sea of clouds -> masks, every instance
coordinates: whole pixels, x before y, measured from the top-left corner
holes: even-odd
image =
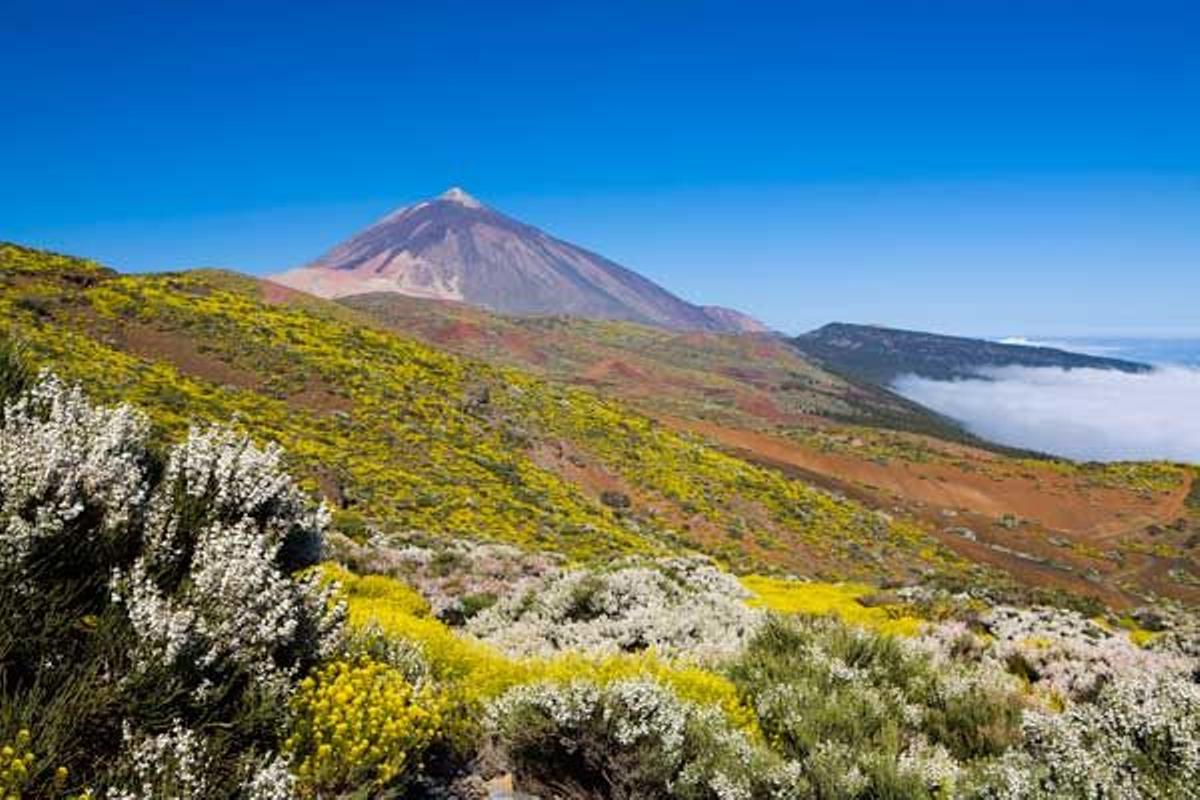
[[[938,381],[903,375],[893,386],[902,395],[962,422],[971,432],[1000,443],[1083,460],[1134,460],[1157,459],[1200,463],[1200,368],[1181,366],[1161,366],[1148,373],[1132,374],[1105,370],[1008,367],[983,371],[980,379]]]

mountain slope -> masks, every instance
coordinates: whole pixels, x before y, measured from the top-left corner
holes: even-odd
[[[1190,576],[1194,528],[1176,522],[1190,479],[1162,465],[1121,465],[1094,469],[1061,462],[1031,462],[861,427],[794,429],[769,435],[696,419],[656,422],[603,395],[609,384],[585,390],[563,387],[518,370],[451,355],[397,333],[353,309],[236,274],[208,271],[124,277],[88,261],[0,243],[0,336],[15,335],[27,344],[36,365],[48,366],[104,402],[127,401],[146,409],[164,436],[178,439],[191,421],[235,422],[258,439],[285,446],[293,473],[331,502],[337,528],[359,538],[371,527],[438,537],[485,539],[556,552],[580,561],[698,549],[740,571],[785,571],[815,577],[914,581],[935,574],[956,582],[1012,586],[1009,578],[971,562],[999,567],[1025,586],[1062,588],[1130,605],[1130,591],[1148,589],[1166,596],[1200,595],[1172,575]],[[660,330],[659,358],[671,362],[687,352]],[[712,337],[731,346],[719,359],[749,361],[736,348],[754,337]],[[613,365],[597,377],[621,380],[642,368]],[[708,440],[746,455],[743,459],[714,448]],[[1022,515],[1016,530],[1006,523],[1011,511]],[[978,541],[961,534],[965,523],[978,533]],[[1115,549],[1120,558],[1101,557],[1101,549]]]
[[[11,331],[29,344],[37,362],[84,386],[101,401],[129,401],[147,410],[166,436],[178,437],[190,420],[235,421],[259,439],[280,442],[309,487],[328,498],[344,531],[361,533],[365,524],[442,536],[492,539],[535,549],[554,549],[580,561],[636,553],[670,553],[696,547],[742,569],[780,568],[802,574],[870,578],[910,578],[933,571],[962,576],[975,571],[912,524],[885,519],[864,507],[725,454],[588,391],[559,387],[523,373],[447,354],[384,329],[351,309],[304,295],[268,300],[279,288],[234,274],[206,271],[121,277],[90,262],[0,244],[0,310]]]
[[[325,298],[381,291],[463,302],[513,314],[562,314],[594,318],[627,320],[677,329],[727,331],[763,330],[763,326],[745,315],[726,309],[692,305],[625,267],[510,218],[486,206],[456,187],[432,200],[398,210],[345,241],[309,265],[274,276],[271,280]]]
[[[628,322],[559,317],[519,317],[502,315],[461,304],[401,296],[394,293],[374,293],[341,298],[338,302],[370,315],[403,335],[413,336],[438,347],[496,363],[512,364],[557,381],[593,387],[612,393],[653,415],[706,420],[751,429],[809,426],[827,421],[850,422],[931,433],[947,438],[962,439],[967,436],[958,426],[880,387],[856,384],[825,370],[777,336],[672,331]]]
[[[1051,348],[1004,344],[983,340],[863,325],[833,323],[791,340],[795,346],[827,367],[846,375],[881,386],[888,386],[901,375],[910,374],[936,380],[948,380],[979,376],[980,370],[995,367],[1043,367],[1067,369],[1087,368],[1128,372],[1146,372],[1150,366],[1134,362],[1084,355]]]

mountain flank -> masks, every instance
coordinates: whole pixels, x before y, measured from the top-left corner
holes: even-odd
[[[733,309],[691,304],[632,270],[502,214],[456,187],[433,199],[396,210],[306,266],[274,276],[272,281],[322,297],[335,298],[371,292],[389,292],[434,299],[454,300],[510,314],[525,315],[561,314],[589,318],[626,320],[673,329],[727,332],[765,331],[763,324]]]
[[[828,368],[853,378],[882,386],[889,385],[900,376],[910,374],[934,380],[949,380],[981,377],[981,372],[987,368],[1019,367],[1114,370],[1129,373],[1148,372],[1152,367],[1142,363],[1085,355],[1047,347],[1005,344],[984,340],[865,325],[832,323],[791,340],[796,347]]]

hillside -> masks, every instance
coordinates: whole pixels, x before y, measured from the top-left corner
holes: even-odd
[[[530,318],[506,317],[461,304],[378,293],[341,299],[340,303],[372,316],[401,334],[493,363],[514,364],[545,377],[618,397],[676,430],[699,435],[727,451],[859,500],[869,507],[911,521],[966,558],[1005,570],[1030,585],[1055,587],[1125,605],[1141,590],[1200,601],[1190,579],[1199,528],[1182,505],[1189,473],[1164,464],[1080,465],[982,446],[953,426],[877,386],[832,374],[775,337],[672,332],[633,324],[554,317]],[[267,295],[281,303],[303,303],[305,296],[272,288]]]
[[[536,548],[553,548],[581,560],[633,552],[664,553],[694,546],[742,569],[772,569],[879,579],[941,571],[966,575],[970,567],[910,524],[888,522],[863,507],[723,454],[590,392],[554,386],[518,371],[456,357],[391,333],[351,310],[306,296],[289,305],[264,301],[262,283],[229,273],[199,272],[123,277],[89,262],[7,245],[0,249],[0,306],[14,333],[29,342],[37,359],[104,400],[128,400],[146,409],[163,432],[178,437],[189,419],[236,420],[257,438],[282,443],[311,488],[320,490],[337,507],[339,524],[352,533],[370,521],[394,530],[420,530],[439,535],[481,537]]]
[[[1052,348],[1005,344],[982,340],[873,326],[833,323],[791,340],[798,349],[831,369],[848,376],[880,386],[888,386],[901,375],[910,374],[934,380],[949,380],[979,376],[981,370],[988,368],[1019,367],[1074,369],[1082,368],[1136,372],[1149,371],[1149,366],[1129,361],[1078,354]]]
[[[455,537],[474,537],[560,551],[583,561],[628,553],[668,553],[695,547],[737,569],[904,582],[931,573],[995,583],[971,564],[996,566],[1027,586],[1059,588],[1128,606],[1142,590],[1192,597],[1192,523],[1179,521],[1190,475],[1151,465],[1097,472],[1054,461],[1024,461],[906,433],[843,426],[819,417],[771,425],[760,407],[685,401],[687,380],[718,387],[722,370],[736,367],[725,388],[753,386],[764,351],[754,338],[716,337],[686,348],[667,331],[602,323],[525,320],[511,329],[543,347],[541,374],[572,373],[577,389],[549,382],[478,349],[485,361],[455,356],[398,333],[360,311],[231,273],[207,271],[124,277],[89,262],[8,245],[0,256],[0,305],[15,334],[31,343],[36,358],[104,400],[129,400],[148,410],[165,435],[178,437],[190,419],[236,420],[257,438],[283,444],[308,487],[331,499],[339,528],[356,535],[369,525]],[[777,354],[764,360],[769,384],[781,364],[803,367]],[[609,349],[597,368],[592,351],[577,349],[582,338]],[[538,325],[584,332],[560,340]],[[644,389],[629,396],[641,413],[619,398],[633,385]],[[813,387],[830,380],[808,365]],[[1079,507],[1086,515],[1054,515],[1053,510]],[[1021,522],[1016,534],[1006,527],[1009,516]],[[443,331],[441,310],[429,324]],[[609,357],[622,339],[626,355]]]
[[[367,314],[396,331],[436,346],[493,363],[511,364],[561,382],[594,387],[633,403],[646,413],[712,421],[753,429],[820,425],[833,420],[925,432],[956,439],[967,437],[956,425],[885,389],[852,383],[820,367],[775,335],[676,332],[629,322],[588,320],[563,316],[525,317],[502,315],[461,304],[406,297],[390,293],[374,293],[340,298],[339,303]]]
[[[310,264],[272,277],[275,282],[326,298],[381,291],[434,299],[453,300],[512,314],[564,314],[592,318],[629,320],[673,329],[730,331],[765,330],[761,324],[745,315],[725,308],[695,306],[633,271],[490,208],[456,187],[433,199],[399,209],[341,243]]]
[[[676,361],[706,376],[722,361],[787,361],[749,337],[714,337],[688,345],[618,326],[606,335],[656,355],[634,366],[604,365],[593,389],[568,388],[520,370],[443,352],[398,334],[359,310],[217,270],[128,277],[80,259],[0,244],[0,400],[0,708],[0,786],[6,797],[160,797],[274,800],[332,797],[660,797],[680,800],[998,797],[1014,785],[1047,787],[1038,797],[1107,795],[1096,786],[1131,787],[1122,797],[1187,796],[1175,744],[1200,736],[1195,654],[1200,635],[1193,613],[1156,593],[1196,602],[1200,511],[1193,471],[1165,464],[1091,465],[1019,459],[904,432],[823,423],[761,431],[735,427],[738,416],[649,418],[604,394]],[[1113,764],[1099,779],[1063,759],[1064,740],[1085,764]],[[546,363],[581,357],[571,337],[547,349]],[[312,506],[315,493],[334,506],[333,520]]]

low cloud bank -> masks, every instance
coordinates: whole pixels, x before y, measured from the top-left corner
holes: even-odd
[[[904,375],[895,382],[894,389],[908,398],[962,422],[971,432],[1000,443],[1083,460],[1137,460],[1160,459],[1200,463],[1200,369],[1166,366],[1142,375],[1091,369],[1009,368],[984,371],[985,379],[938,381]]]

